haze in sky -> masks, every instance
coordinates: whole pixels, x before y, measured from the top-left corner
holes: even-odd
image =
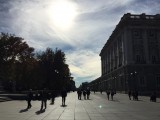
[[[83,82],[91,81],[101,76],[101,61],[99,55],[102,48],[108,39],[114,29],[120,20],[120,19],[125,13],[138,14],[146,13],[147,14],[160,14],[160,0],[0,0],[0,32],[5,32],[13,34],[17,36],[23,37],[31,47],[34,47],[36,51],[44,51],[48,47],[53,49],[58,48],[65,52],[67,60],[71,73],[74,78],[77,87]]]

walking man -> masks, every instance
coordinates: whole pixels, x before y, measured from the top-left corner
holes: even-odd
[[[78,96],[78,100],[81,100],[82,91],[79,89],[77,92]]]
[[[31,103],[32,97],[33,99],[32,89],[30,89],[27,95],[27,102],[28,106],[27,104],[27,109],[31,108],[32,107]]]
[[[110,91],[106,91],[108,100],[109,100]]]
[[[103,91],[101,88],[100,91],[101,95]]]
[[[47,92],[45,87],[43,91],[41,91],[41,109],[40,109],[42,112],[44,106],[45,110],[47,107],[47,95],[48,97]]]
[[[90,93],[90,89],[88,88],[86,92],[87,94],[87,99],[89,100]]]
[[[114,92],[112,89],[111,94],[111,98],[113,101]]]
[[[83,92],[84,100],[86,100],[86,91],[84,89]]]
[[[56,95],[54,94],[56,94],[55,91],[52,91],[51,94],[51,104],[54,104],[55,98]]]
[[[65,106],[66,96],[67,98],[67,92],[65,88],[63,88],[61,92],[62,100],[62,106]]]
[[[128,92],[129,100],[131,100],[131,91],[129,90]]]

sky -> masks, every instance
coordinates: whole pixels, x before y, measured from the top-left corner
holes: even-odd
[[[36,51],[45,51],[48,47],[54,49],[58,48],[65,52],[66,56],[66,62],[69,66],[71,72],[72,78],[73,76],[77,87],[83,82],[89,82],[101,76],[101,59],[99,55],[101,50],[123,15],[126,13],[136,14],[140,14],[145,13],[151,15],[160,14],[160,0],[0,0],[0,32],[10,33],[23,38],[28,43],[30,47],[34,47]]]

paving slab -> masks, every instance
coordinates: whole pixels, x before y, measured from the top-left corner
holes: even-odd
[[[54,105],[50,105],[50,101],[47,101],[47,109],[43,111],[40,111],[41,101],[32,101],[32,108],[27,110],[26,108],[27,104],[28,103],[24,100],[18,101],[14,101],[0,102],[0,119],[3,120],[159,120],[160,118],[160,113],[159,115],[160,107],[160,100],[159,98],[155,104],[155,102],[151,102],[149,101],[149,97],[141,96],[139,97],[139,101],[137,101],[129,100],[128,96],[125,94],[116,94],[113,101],[111,100],[108,101],[105,93],[102,94],[98,93],[91,93],[90,99],[88,100],[79,100],[78,101],[76,92],[71,92],[73,93],[68,93],[66,101],[66,106],[61,106],[61,97],[57,97],[55,100],[55,104]]]

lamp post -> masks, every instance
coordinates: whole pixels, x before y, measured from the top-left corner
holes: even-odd
[[[112,85],[112,89],[114,89],[115,91],[116,85],[116,77],[111,78],[113,79]]]
[[[58,90],[60,86],[59,87],[60,83],[59,85],[59,79],[58,81],[59,77],[59,71],[55,69],[54,71],[56,76],[54,77],[56,77],[55,84],[55,88]]]
[[[134,71],[134,77],[135,85],[135,89],[138,90],[137,76],[136,78],[137,74],[137,73],[138,72]]]
[[[135,72],[130,73],[132,78],[133,87],[134,90],[138,89],[138,85],[136,77],[137,73],[137,71],[133,71]],[[132,76],[133,76],[134,77],[132,77]]]

